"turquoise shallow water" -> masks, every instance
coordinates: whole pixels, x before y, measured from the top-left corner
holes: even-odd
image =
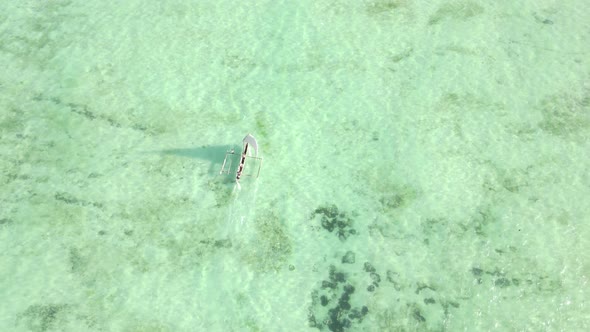
[[[323,0],[319,1],[125,1],[29,1],[0,3],[0,276],[0,331],[585,331],[589,329],[590,175],[590,42],[589,7],[582,1],[536,1],[488,3],[483,1]],[[247,132],[257,137],[263,161],[259,179],[244,179],[239,190],[229,175],[218,175],[227,148],[239,147]]]

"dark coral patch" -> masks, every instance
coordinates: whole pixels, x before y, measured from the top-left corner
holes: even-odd
[[[320,217],[320,223],[322,227],[330,233],[334,232],[338,237],[342,241],[346,240],[350,235],[356,234],[356,230],[352,228],[353,221],[346,213],[339,211],[335,204],[320,206],[314,210],[311,217],[312,219],[319,215]]]
[[[351,300],[356,288],[347,281],[347,274],[339,271],[332,265],[329,269],[329,280],[322,280],[321,289],[312,291],[312,305],[309,309],[308,321],[310,326],[322,330],[326,328],[330,331],[344,331],[361,322],[368,311],[367,306],[357,307],[352,307]],[[328,307],[328,311],[323,307]]]

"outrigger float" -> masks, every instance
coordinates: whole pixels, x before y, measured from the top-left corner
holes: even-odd
[[[258,156],[258,145],[256,139],[248,133],[243,140],[243,145],[238,166],[236,170],[236,181],[239,186],[239,181],[241,177],[246,176],[256,178],[258,178],[262,163],[262,158]],[[232,165],[236,160],[238,155],[233,147],[231,150],[227,151],[219,174],[230,174],[232,171]],[[245,172],[246,168],[246,163],[248,160],[248,172]],[[253,172],[249,172],[252,168]],[[258,166],[256,168],[256,162]]]

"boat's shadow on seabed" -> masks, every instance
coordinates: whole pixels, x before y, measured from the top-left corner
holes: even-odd
[[[205,145],[200,147],[190,148],[167,149],[158,151],[156,152],[166,155],[171,155],[183,157],[203,160],[210,161],[210,164],[208,172],[210,174],[218,174],[226,153],[231,147],[230,145]]]

